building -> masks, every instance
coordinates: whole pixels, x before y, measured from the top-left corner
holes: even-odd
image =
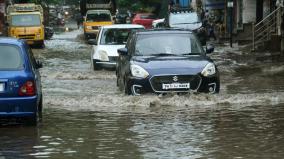
[[[5,0],[0,0],[0,36],[4,34],[5,19]]]

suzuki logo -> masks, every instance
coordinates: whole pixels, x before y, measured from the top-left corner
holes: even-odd
[[[176,76],[174,76],[173,79],[173,81],[177,82],[178,81],[178,77]]]

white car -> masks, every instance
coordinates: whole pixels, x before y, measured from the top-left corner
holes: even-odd
[[[94,70],[98,70],[102,68],[102,67],[109,68],[114,68],[116,67],[116,63],[118,56],[117,49],[122,48],[124,48],[128,38],[129,34],[133,31],[140,29],[144,29],[145,28],[141,25],[129,24],[118,24],[116,25],[102,26],[99,31],[98,35],[96,39],[92,39],[87,42],[92,45],[93,45],[93,50],[91,54],[91,58],[92,64]]]
[[[165,27],[165,18],[161,19],[158,19],[153,21],[152,23],[152,27],[155,28],[161,28]]]

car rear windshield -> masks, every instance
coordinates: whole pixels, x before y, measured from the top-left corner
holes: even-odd
[[[105,29],[103,30],[100,44],[105,45],[122,45],[126,44],[129,34],[132,31],[140,29],[138,28],[125,28],[121,29],[115,28],[116,29],[111,28],[113,29]],[[139,28],[142,29],[144,28]]]
[[[17,46],[9,45],[4,45],[0,44],[0,70],[18,70],[23,68],[23,60],[21,55],[20,50]]]
[[[204,53],[204,51],[200,43],[196,37],[192,34],[186,34],[166,33],[163,33],[159,34],[151,34],[153,35],[147,34],[142,34],[138,36],[135,48],[135,55],[147,56],[152,55],[166,54],[177,55],[185,55],[196,54],[200,54]]]
[[[107,21],[111,21],[111,15],[107,13],[91,13],[93,14],[88,14],[86,18],[86,21],[89,22],[100,22]]]

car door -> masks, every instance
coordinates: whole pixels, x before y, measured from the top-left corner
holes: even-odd
[[[120,68],[122,77],[126,77],[124,76],[128,75],[129,72],[130,58],[133,51],[135,38],[135,34],[131,34],[128,39],[126,46],[126,47],[128,51],[128,55],[123,56],[119,56],[120,62]]]
[[[28,55],[29,60],[31,64],[31,67],[33,68],[31,68],[34,75],[36,86],[37,94],[40,98],[42,94],[41,78],[39,70],[39,66],[35,58],[34,57],[32,50],[28,45],[25,45],[26,50]]]

